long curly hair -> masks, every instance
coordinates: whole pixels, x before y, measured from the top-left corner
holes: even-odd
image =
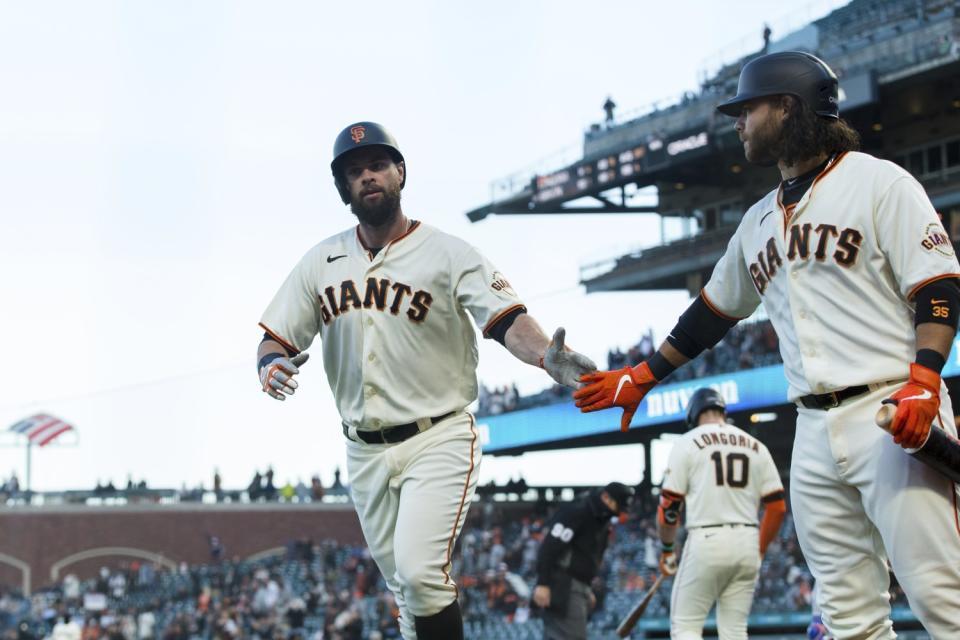
[[[842,118],[835,119],[819,116],[802,100],[791,95],[779,96],[788,115],[783,124],[775,156],[787,166],[792,166],[823,153],[830,155],[859,150],[860,146],[860,135]]]

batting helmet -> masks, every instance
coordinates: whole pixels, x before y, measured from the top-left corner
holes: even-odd
[[[342,130],[335,140],[331,168],[337,189],[345,205],[350,202],[349,190],[341,170],[342,163],[346,155],[357,148],[375,146],[382,147],[386,149],[395,163],[403,162],[404,158],[394,137],[381,125],[373,122],[364,121],[352,124]],[[405,183],[406,169],[401,184],[401,190]]]
[[[687,423],[690,428],[695,428],[702,413],[710,409],[716,409],[726,413],[726,402],[720,393],[712,388],[704,387],[697,390],[689,400],[687,411]]]
[[[745,102],[758,98],[786,94],[792,95],[803,101],[819,116],[835,119],[839,117],[838,100],[839,85],[837,77],[827,64],[815,56],[800,51],[786,51],[759,56],[743,66],[739,79],[737,95],[716,108],[728,116],[738,117]]]

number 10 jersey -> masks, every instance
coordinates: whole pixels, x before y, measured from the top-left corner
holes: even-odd
[[[756,525],[760,501],[767,496],[784,490],[774,460],[765,445],[739,428],[729,424],[709,423],[692,429],[675,441],[662,482],[662,490],[684,496],[687,528],[729,524],[741,524]]]

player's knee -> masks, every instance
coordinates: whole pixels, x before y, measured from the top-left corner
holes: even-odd
[[[416,562],[401,562],[398,557],[397,568],[397,578],[403,592],[409,609],[415,616],[430,616],[438,613],[451,604],[456,598],[456,589],[452,578],[448,578],[439,568]]]
[[[678,627],[679,626],[671,626],[671,640],[703,640],[702,629]]]
[[[850,611],[831,616],[824,612],[823,621],[828,628],[831,634],[837,637],[866,638],[873,640],[893,640],[896,636],[893,631],[891,623],[886,613],[867,611]]]

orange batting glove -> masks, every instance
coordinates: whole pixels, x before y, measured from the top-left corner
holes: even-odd
[[[933,423],[939,412],[940,403],[939,394],[941,379],[938,373],[933,370],[916,363],[911,363],[909,381],[889,398],[885,399],[881,403],[895,405],[897,409],[891,424],[891,432],[896,443],[905,448],[918,448],[925,443]]]
[[[621,431],[626,432],[635,413],[643,398],[658,382],[651,372],[649,366],[645,361],[632,368],[626,367],[617,371],[595,372],[582,375],[580,381],[585,385],[573,394],[576,406],[584,413],[602,410],[616,406],[624,409],[621,421]]]
[[[678,560],[673,544],[663,544],[659,561],[659,567],[662,575],[666,577],[674,576],[677,572],[678,568]]]

